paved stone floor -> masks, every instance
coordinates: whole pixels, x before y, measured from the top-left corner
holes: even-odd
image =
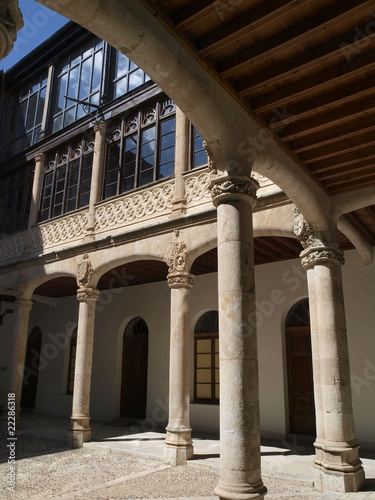
[[[1,435],[0,466],[0,499],[34,500],[77,499],[89,500],[110,499],[116,500],[145,498],[186,499],[190,498],[215,499],[213,492],[219,477],[219,442],[211,436],[198,436],[194,438],[195,458],[185,466],[175,467],[163,465],[162,458],[164,434],[155,429],[144,432],[130,422],[119,422],[115,425],[92,422],[93,441],[79,450],[68,449],[65,444],[68,420],[31,414],[26,414],[17,435],[16,448],[16,487],[14,493],[8,490],[8,451],[4,434]],[[330,493],[321,494],[312,487],[312,463],[313,451],[310,445],[296,442],[291,443],[267,443],[262,444],[262,476],[268,490],[267,499],[272,499],[375,500],[375,454],[367,454],[363,459],[367,480],[366,491],[346,494]]]

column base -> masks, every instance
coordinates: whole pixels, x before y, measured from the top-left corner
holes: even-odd
[[[356,492],[363,488],[365,483],[365,476],[362,464],[359,458],[359,446],[356,441],[345,443],[329,443],[322,441],[314,443],[316,453],[313,477],[315,488],[320,491],[352,492]]]
[[[230,483],[223,481],[220,479],[217,487],[215,488],[214,493],[216,495],[222,500],[243,500],[260,499],[264,499],[267,492],[267,488],[264,485],[262,481],[254,485],[251,485],[247,483]]]
[[[186,461],[194,457],[194,450],[191,438],[191,428],[183,427],[175,427],[169,426],[166,428],[167,434],[164,445],[164,463],[174,465],[182,465],[186,464]]]
[[[68,446],[75,448],[82,448],[84,442],[87,442],[91,440],[91,429],[89,425],[90,417],[71,417],[70,422],[70,426],[68,434]]]

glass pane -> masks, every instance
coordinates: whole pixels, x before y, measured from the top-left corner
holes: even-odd
[[[25,100],[20,103],[20,105],[18,109],[18,117],[17,126],[16,137],[18,138],[24,135],[25,131],[25,120],[27,108],[27,100]]]
[[[197,398],[207,399],[211,399],[211,384],[197,384],[196,392],[197,394]]]
[[[66,88],[67,83],[68,75],[66,72],[65,74],[58,78],[57,85],[56,96],[57,94],[57,100],[55,108],[54,113],[56,113],[63,110],[65,106],[65,102]]]
[[[207,155],[204,149],[203,151],[195,152],[194,157],[194,167],[199,167],[207,164]]]
[[[44,106],[46,94],[46,88],[45,88],[41,90],[39,97],[37,113],[36,121],[36,125],[37,125],[41,124],[43,115]]]
[[[126,178],[125,178],[123,182],[123,188],[122,192],[126,192],[130,190],[134,189],[135,185],[134,186],[135,176],[131,176]]]
[[[132,61],[130,61],[130,71],[132,71],[138,68],[138,66]]]
[[[201,316],[197,322],[195,329],[195,333],[206,333],[210,332],[214,333],[218,332],[219,327],[218,322],[218,312],[216,311],[209,311]]]
[[[94,61],[93,79],[92,84],[91,92],[95,92],[100,90],[101,81],[102,77],[103,57],[103,50],[101,50],[95,54]]]
[[[218,384],[220,380],[219,371],[219,370],[217,367],[215,370],[215,382]]]
[[[140,186],[145,185],[150,183],[153,182],[153,170],[148,170],[146,171],[141,173],[140,178]]]
[[[53,123],[53,127],[52,132],[54,133],[62,129],[62,122],[63,118],[62,114],[61,114],[54,118]]]
[[[174,173],[174,160],[173,162],[167,163],[161,166],[160,167],[160,173],[159,177],[162,178],[164,178],[172,176]]]
[[[215,384],[215,398],[218,399],[220,398],[220,386],[219,384]]]
[[[36,111],[37,101],[37,94],[33,94],[30,98],[29,101],[29,105],[27,114],[26,129],[29,130],[34,127],[34,123]]]
[[[75,106],[71,108],[67,110],[66,110],[64,118],[64,127],[68,126],[69,125],[75,121],[75,113],[76,109]]]
[[[117,98],[127,92],[127,77],[124,77],[124,78],[115,83],[114,92],[114,98]]]
[[[69,78],[68,91],[67,95],[74,98],[77,98],[78,93],[79,73],[79,66],[74,67],[70,72]],[[69,101],[68,104],[70,104]]]
[[[138,70],[134,72],[129,75],[129,91],[130,91],[144,83],[144,73],[142,70],[138,69]]]
[[[161,128],[162,126],[162,135],[170,134],[175,132],[175,118],[170,118],[170,119],[162,121]],[[175,144],[174,143],[174,139],[173,142],[168,145]],[[166,144],[167,147],[168,144]]]
[[[86,97],[88,97],[90,92],[91,69],[92,67],[92,59],[90,56],[90,58],[84,61],[82,65],[81,72],[81,77],[79,95],[79,99],[82,100]]]
[[[196,341],[196,349],[197,353],[211,353],[211,340],[209,339],[200,339]]]
[[[160,158],[160,163],[162,164],[172,162],[174,162],[174,147],[166,149],[162,150],[161,149]]]
[[[219,338],[215,339],[215,353],[219,353],[219,339],[217,339]]]
[[[147,129],[143,131],[142,138],[142,144],[152,141],[155,139],[155,126],[152,127]]]
[[[121,52],[117,51],[116,56],[116,70],[115,72],[116,78],[123,75],[128,72],[128,67],[129,61],[127,57],[123,54]]]
[[[211,383],[211,370],[209,369],[197,369],[196,374],[196,381],[199,383]]]
[[[207,368],[211,367],[211,354],[197,354],[197,367],[200,368]]]

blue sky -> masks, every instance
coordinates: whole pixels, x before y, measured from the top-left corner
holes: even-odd
[[[13,49],[7,57],[0,62],[0,69],[7,70],[25,56],[69,21],[69,20],[32,0],[19,0],[20,9],[23,15],[24,23],[24,27],[18,32],[17,39]]]

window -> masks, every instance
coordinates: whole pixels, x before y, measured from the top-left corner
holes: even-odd
[[[113,98],[115,99],[129,92],[151,79],[135,64],[124,55],[120,51],[115,51],[115,68],[113,84]]]
[[[81,104],[69,99],[70,98],[97,105],[101,103],[104,56],[104,42],[98,38],[94,38],[85,45],[74,52],[61,63],[57,68],[57,74],[55,86],[56,90],[54,97],[54,102],[52,124],[52,133],[56,132],[86,115]]]
[[[196,325],[194,335],[195,369],[194,392],[194,397],[195,401],[210,403],[219,403],[219,338],[218,311],[209,311],[201,316]]]
[[[0,183],[0,234],[9,234],[16,231],[26,229],[28,222],[29,211],[31,200],[33,177],[33,169],[30,164],[26,167],[1,178]]]
[[[45,99],[46,99],[47,74],[43,73],[40,77],[30,82],[21,88],[17,96],[12,99],[9,127],[6,150],[6,158],[15,155],[37,142],[39,137],[42,122]]]
[[[205,150],[203,146],[203,139],[201,135],[196,128],[192,124],[191,129],[192,145],[191,152],[192,150],[191,167],[192,169],[207,165],[207,155]]]
[[[71,336],[70,342],[69,363],[68,379],[67,388],[67,393],[69,394],[73,394],[74,385],[75,367],[76,359],[77,337],[77,328],[75,328]]]
[[[308,297],[298,302],[292,307],[288,313],[286,320],[286,327],[310,326],[309,302]]]
[[[110,135],[107,147],[106,168],[104,184],[104,195],[105,199],[169,176],[174,175],[175,139],[175,105],[171,100],[156,103],[154,107],[139,111],[129,119],[115,126]]]
[[[47,164],[44,174],[44,182],[43,186],[40,210],[40,220],[43,221],[83,207],[89,204],[91,182],[94,142],[84,139],[74,147],[68,146],[62,153],[56,152]]]

